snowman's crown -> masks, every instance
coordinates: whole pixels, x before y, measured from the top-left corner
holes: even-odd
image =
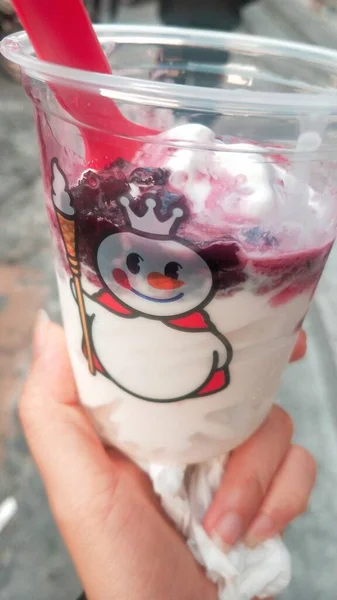
[[[174,208],[170,217],[164,221],[159,220],[155,212],[157,204],[155,199],[151,197],[146,198],[145,203],[147,209],[144,215],[140,217],[134,213],[130,206],[130,199],[123,195],[119,200],[120,204],[124,207],[128,217],[128,219],[133,230],[144,233],[166,236],[170,233],[170,231],[176,220],[183,216],[183,210],[178,207]]]

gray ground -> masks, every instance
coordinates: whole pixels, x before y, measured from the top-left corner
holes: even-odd
[[[9,496],[14,496],[18,503],[18,514],[0,535],[0,600],[62,600],[75,598],[80,588],[72,567],[50,516],[41,484],[28,452],[15,415],[17,397],[29,360],[29,342],[36,310],[44,304],[53,318],[60,318],[43,206],[36,146],[30,105],[17,85],[0,76],[0,221],[2,225],[0,239],[0,379],[1,393],[0,416],[0,503]],[[335,600],[337,587],[337,441],[336,437],[337,417],[335,399],[337,387],[337,329],[336,325],[337,303],[337,248],[331,257],[306,324],[310,340],[307,358],[300,364],[288,368],[283,380],[278,400],[291,412],[296,424],[296,439],[314,453],[319,465],[318,483],[308,514],[292,526],[285,537],[294,557],[294,578],[290,589],[283,596],[284,600],[315,600],[318,596],[325,600]],[[252,32],[315,42],[337,47],[337,29],[332,22],[312,25],[295,6],[295,2],[268,0],[245,11],[244,28]],[[148,22],[155,20],[154,5],[145,3],[133,8],[123,7],[119,18],[125,21]]]

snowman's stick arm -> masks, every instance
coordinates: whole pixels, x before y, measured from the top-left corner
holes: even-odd
[[[77,231],[75,213],[73,205],[73,199],[69,187],[69,183],[65,174],[60,167],[57,159],[53,158],[51,162],[51,168],[52,172],[51,179],[51,197],[67,257],[68,263],[72,273],[82,329],[90,373],[95,374],[95,368],[92,347],[86,313],[81,283],[80,264],[77,254],[77,246],[76,241]]]
[[[90,339],[88,326],[85,307],[83,295],[83,292],[79,275],[74,275],[74,282],[75,290],[79,311],[85,346],[87,351],[88,364],[90,372],[94,375],[96,371],[94,363],[91,341]]]
[[[78,303],[77,295],[77,291],[75,283],[75,277],[73,277],[70,281],[70,285],[72,294],[75,301]],[[83,288],[81,284],[81,293],[83,298],[83,302],[84,302],[84,298],[87,298],[91,300],[94,300],[94,295],[92,295]]]
[[[94,375],[96,371],[95,367],[91,341],[90,337],[84,301],[84,292],[81,285],[80,263],[76,255],[75,245],[73,242],[73,234],[75,230],[73,221],[64,217],[57,209],[56,211],[62,235],[68,262],[73,278],[74,288],[71,287],[75,300],[78,305],[79,313],[89,368],[90,372]],[[69,233],[67,237],[67,229],[69,229],[72,235],[69,240]]]

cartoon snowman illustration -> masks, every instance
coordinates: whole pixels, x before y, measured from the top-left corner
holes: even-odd
[[[174,208],[170,217],[164,221],[159,218],[156,200],[150,196],[145,199],[146,213],[141,217],[134,213],[130,206],[130,199],[124,196],[119,199],[129,226],[126,230],[106,236],[97,248],[97,270],[103,287],[98,292],[85,298],[86,311],[91,321],[91,339],[96,370],[113,381],[119,388],[143,400],[162,402],[172,402],[189,398],[205,396],[219,391],[230,385],[229,366],[232,356],[232,349],[228,340],[218,332],[204,308],[214,295],[212,274],[207,264],[191,245],[173,234],[184,215],[184,211],[178,207]]]
[[[108,378],[121,390],[137,398],[154,402],[171,402],[210,395],[226,388],[230,382],[229,364],[232,358],[232,348],[228,340],[219,332],[211,321],[206,309],[215,292],[211,270],[195,248],[176,234],[178,226],[186,216],[184,210],[177,205],[163,221],[156,198],[150,194],[144,198],[143,215],[136,214],[132,209],[129,196],[122,196],[119,200],[127,224],[123,230],[109,234],[100,242],[96,252],[96,269],[102,286],[94,295],[73,285],[80,270],[72,234],[70,247],[66,244],[69,263],[74,273],[71,285],[74,297],[79,307],[83,333],[82,351],[87,359],[91,373]],[[57,179],[67,180],[55,162],[53,183],[55,211],[64,219],[62,225],[70,223],[74,232],[74,216],[63,215],[64,211],[57,199],[66,193],[70,200],[69,189],[65,184],[62,194],[56,192]],[[63,231],[64,241],[68,239]]]

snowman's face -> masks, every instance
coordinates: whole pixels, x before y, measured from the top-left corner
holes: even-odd
[[[198,307],[208,296],[212,287],[212,276],[209,268],[202,258],[194,251],[180,242],[172,240],[162,240],[147,238],[128,232],[124,232],[111,235],[104,239],[98,249],[97,257],[98,267],[102,279],[115,296],[128,306],[141,313],[157,317],[174,316],[186,313]]]

